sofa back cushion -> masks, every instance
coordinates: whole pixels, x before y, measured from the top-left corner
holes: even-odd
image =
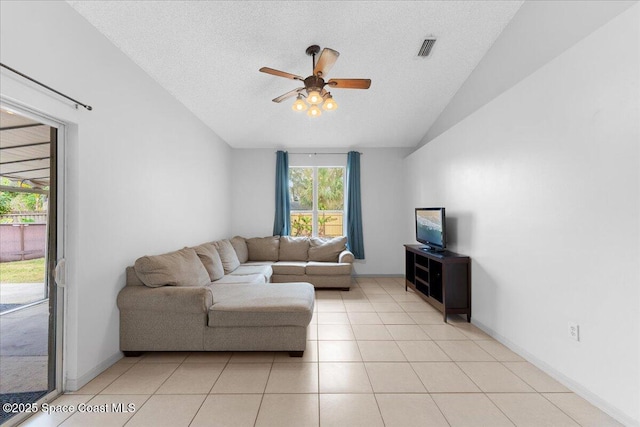
[[[194,247],[193,248],[207,271],[211,282],[218,280],[224,276],[224,270],[221,259],[213,242],[210,242]]]
[[[262,238],[254,238],[246,239],[246,243],[248,248],[249,260],[254,261],[271,261],[275,262],[278,261],[279,255],[279,246],[280,236],[269,236]]]
[[[225,239],[226,240],[222,240],[214,242],[216,248],[221,259],[225,274],[228,274],[236,269],[240,266],[240,262],[234,249],[229,240]]]
[[[343,236],[328,239],[315,237],[310,238],[309,261],[328,262],[338,262],[339,254],[346,249],[347,238]]]
[[[279,255],[279,261],[308,261],[309,237],[303,237],[281,236],[280,240]]]
[[[240,263],[243,264],[247,262],[249,258],[248,248],[246,243],[246,239],[240,236],[236,236],[229,240],[234,249],[238,258]]]
[[[135,268],[132,266],[128,266],[126,269],[126,286],[145,286],[138,276],[135,271]]]
[[[209,274],[200,260],[194,249],[190,248],[184,248],[184,249],[160,255],[152,256],[143,256],[135,261],[134,268],[137,276],[145,285],[150,287],[173,286],[203,286],[210,283]]]

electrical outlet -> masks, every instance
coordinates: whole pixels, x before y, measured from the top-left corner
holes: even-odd
[[[570,322],[572,321],[568,322],[568,334],[570,338],[576,341],[579,341],[579,325],[575,322]]]

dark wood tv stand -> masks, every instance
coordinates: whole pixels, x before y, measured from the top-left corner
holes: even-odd
[[[425,251],[423,245],[405,245],[405,290],[411,288],[423,299],[443,313],[444,322],[447,322],[447,314],[466,314],[468,323],[471,318],[471,263],[469,257],[448,251],[438,252]]]

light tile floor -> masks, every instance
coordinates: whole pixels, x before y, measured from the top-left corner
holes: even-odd
[[[53,404],[94,405],[118,403],[135,405],[135,412],[37,414],[23,424],[29,426],[245,426],[403,426],[620,426],[617,422],[460,317],[450,317],[446,325],[438,312],[411,292],[405,292],[403,278],[359,278],[350,292],[318,291],[316,309],[308,334],[307,348],[303,358],[292,358],[285,353],[149,353],[138,358],[123,358],[77,392],[64,394]]]

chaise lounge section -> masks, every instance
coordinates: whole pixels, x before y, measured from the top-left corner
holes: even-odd
[[[161,255],[140,257],[133,267],[126,268],[126,285],[119,293],[117,303],[120,313],[120,347],[126,356],[134,356],[147,351],[287,351],[293,356],[302,356],[306,346],[307,327],[311,320],[315,299],[314,287],[349,289],[351,278],[351,262],[354,256],[344,248],[345,239],[318,240],[312,243],[311,239],[270,236],[265,238],[245,239],[240,237],[200,245]],[[310,256],[332,261],[302,261]],[[280,260],[281,256],[294,257],[293,261]]]
[[[287,283],[270,286],[247,284],[208,284],[200,286],[168,286],[149,288],[138,278],[133,267],[127,267],[127,285],[118,296],[118,306],[120,310],[120,347],[126,356],[135,356],[147,351],[288,351],[293,356],[302,356],[306,346],[307,328],[313,314],[314,300],[314,287],[307,283]]]

